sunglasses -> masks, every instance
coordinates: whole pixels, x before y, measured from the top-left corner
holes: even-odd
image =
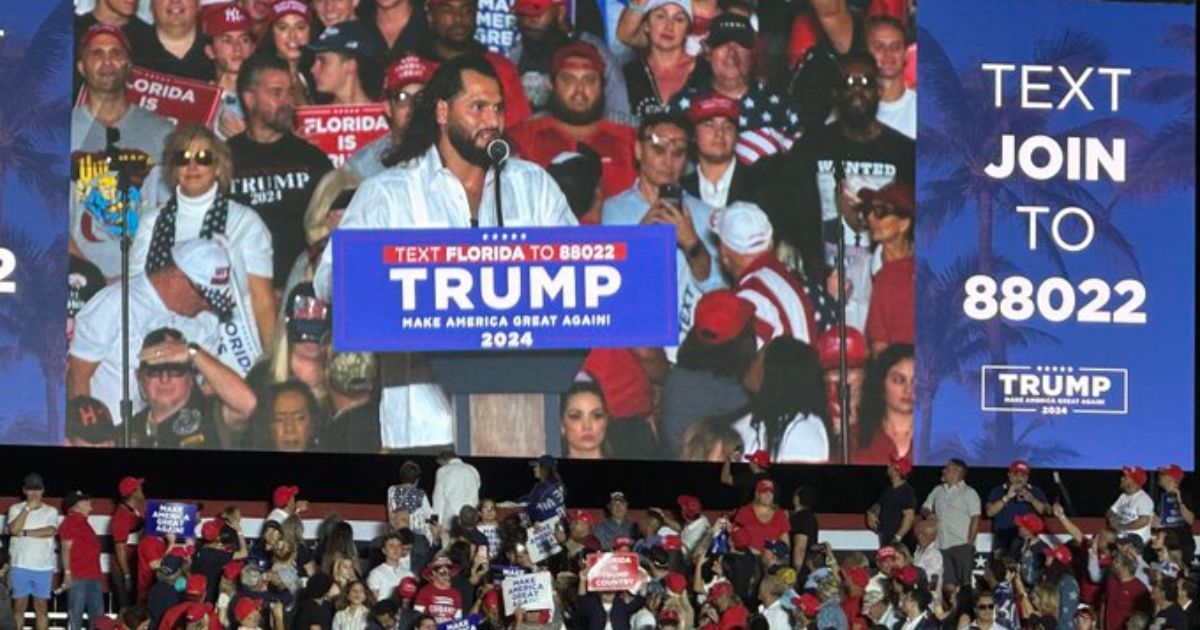
[[[203,166],[210,166],[214,164],[215,160],[215,154],[209,150],[206,149],[197,151],[184,150],[176,152],[174,156],[174,160],[178,166],[182,166],[193,163]]]
[[[975,606],[977,610],[992,610],[995,608],[994,604],[979,604]]]
[[[149,365],[142,368],[143,373],[149,378],[159,378],[165,375],[172,378],[179,378],[191,374],[191,367],[186,364],[158,364],[154,365]]]
[[[883,205],[865,204],[860,209],[860,213],[865,217],[873,215],[875,218],[880,219],[890,216],[896,216],[904,218],[912,216],[908,211],[884,204]]]
[[[865,88],[876,85],[876,80],[873,76],[858,74],[851,74],[844,77],[845,85],[846,89]]]

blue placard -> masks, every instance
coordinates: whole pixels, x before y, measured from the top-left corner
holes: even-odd
[[[334,235],[334,345],[341,351],[503,350],[574,349],[609,347],[668,346],[678,342],[678,321],[675,235],[671,226],[646,226],[441,230],[369,230],[337,231]]]
[[[473,614],[463,618],[438,624],[438,630],[473,630],[478,627],[482,620],[481,616],[477,614]]]
[[[152,501],[147,501],[146,514],[146,532],[151,535],[162,536],[173,534],[182,538],[190,538],[195,536],[195,529],[198,522],[198,507],[194,503]]]

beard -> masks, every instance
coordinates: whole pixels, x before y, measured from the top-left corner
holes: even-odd
[[[447,127],[447,133],[451,144],[463,159],[474,165],[485,168],[491,166],[491,160],[486,149],[478,147],[475,142],[479,132],[473,134],[452,120]]]
[[[266,118],[265,121],[268,127],[281,133],[289,133],[293,131],[294,108],[288,106],[278,108],[274,115]]]
[[[848,99],[839,102],[837,108],[838,116],[849,128],[861,129],[867,127],[875,119],[878,107],[878,100],[872,101],[865,99]]]
[[[569,108],[556,92],[551,94],[548,106],[548,111],[551,116],[571,126],[585,126],[599,121],[605,112],[605,103],[603,98],[599,98],[590,108],[582,112],[576,111]]]

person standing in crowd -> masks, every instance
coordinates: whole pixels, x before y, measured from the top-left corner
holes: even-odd
[[[504,106],[502,113],[507,128],[514,127],[530,116],[532,110],[523,89],[517,67],[508,57],[490,51],[481,43],[475,39],[477,28],[478,0],[434,0],[427,3],[430,31],[429,36],[415,51],[426,59],[442,62],[464,56],[481,56],[493,69],[491,75],[500,85]]]
[[[865,330],[873,355],[877,355],[890,345],[898,343],[912,344],[915,340],[915,258],[914,254],[915,206],[914,190],[907,181],[897,179],[877,190],[860,190],[858,196],[865,205],[872,242],[877,244],[882,264],[873,277]]]
[[[284,62],[291,80],[286,88],[294,105],[308,105],[314,102],[314,82],[309,72],[312,60],[307,48],[312,36],[311,13],[309,6],[301,0],[277,0],[271,4],[271,25],[269,35],[263,38],[254,57],[273,58]],[[239,86],[239,97],[242,90]]]
[[[242,332],[235,337],[243,348],[260,348],[259,353],[230,354],[231,364],[244,375],[272,341],[278,311],[272,284],[273,269],[271,235],[261,218],[250,208],[228,198],[234,166],[230,148],[210,130],[197,124],[186,124],[176,128],[164,141],[163,181],[173,191],[165,205],[144,215],[130,254],[130,266],[134,273],[158,271],[170,261],[170,250],[176,243],[196,238],[219,240],[229,254],[236,288],[234,295],[237,306],[235,310],[237,329]]]
[[[993,537],[992,549],[1011,552],[1016,536],[1015,516],[1027,514],[1045,515],[1049,513],[1049,504],[1045,494],[1040,488],[1029,483],[1031,469],[1029,463],[1023,460],[1015,460],[1008,466],[1007,483],[994,488],[989,492],[986,505],[986,514],[992,521],[991,529]]]
[[[916,545],[913,560],[914,566],[924,572],[927,583],[936,600],[941,601],[941,591],[945,566],[938,542],[938,529],[937,518],[923,518],[914,526]]]
[[[519,158],[509,158],[500,184],[503,216],[499,218],[486,146],[504,133],[506,97],[493,67],[483,57],[464,55],[443,63],[434,74],[423,98],[419,100],[410,129],[396,153],[398,165],[362,183],[338,229],[496,226],[573,225],[577,223],[558,187],[544,170]],[[416,354],[387,355],[383,372],[385,387],[380,408],[384,448],[398,448],[443,445],[453,442],[450,404],[440,386],[433,382],[424,356]],[[326,248],[313,281],[319,296],[326,300],[332,295],[332,248]],[[388,367],[408,366],[403,377],[389,377]]]
[[[25,500],[15,503],[8,509],[6,523],[9,540],[9,560],[11,567],[8,580],[14,603],[14,613],[22,628],[24,624],[25,614],[31,598],[35,617],[34,630],[45,630],[49,627],[48,602],[51,596],[51,581],[57,568],[54,540],[59,526],[59,511],[43,502],[45,487],[42,477],[36,473],[29,473],[23,478],[22,491]]]
[[[799,130],[799,117],[789,104],[791,100],[760,83],[755,76],[755,56],[760,47],[759,37],[749,17],[732,12],[724,12],[712,19],[704,46],[711,72],[686,86],[671,102],[673,111],[686,112],[695,99],[711,93],[736,100],[740,107],[736,153],[739,162],[750,166],[762,158],[784,152],[791,148]]]
[[[142,42],[153,36],[154,29],[138,17],[137,11],[140,0],[97,0],[91,11],[74,15],[74,42],[76,51],[81,49],[83,36],[91,28],[99,24],[115,27],[123,32],[129,42]],[[73,93],[78,91],[80,76],[76,75]]]
[[[412,460],[406,460],[399,469],[399,483],[389,487],[387,491],[387,507],[390,513],[400,510],[406,510],[412,519],[411,528],[415,533],[428,537],[432,543],[436,543],[438,537],[429,536],[429,524],[434,523],[440,523],[436,517],[429,499],[424,490],[419,487],[422,474],[420,466]]]
[[[317,573],[308,580],[299,599],[291,627],[324,630],[331,630],[335,613],[334,606],[334,600],[340,595],[340,591],[329,575],[322,573]]]
[[[622,69],[628,92],[630,113],[643,118],[653,113],[665,111],[669,102],[690,82],[699,82],[711,72],[706,63],[687,50],[686,42],[693,25],[692,3],[688,0],[650,0],[639,6],[631,4],[627,9],[639,14],[640,29],[649,43],[637,58],[626,63]]]
[[[754,497],[752,502],[739,508],[730,520],[734,533],[743,532],[739,537],[745,548],[761,551],[766,543],[777,540],[787,545],[790,527],[787,511],[775,505],[775,483],[768,479],[762,479],[757,482],[754,489]]]
[[[912,448],[914,407],[913,387],[914,367],[914,347],[908,344],[895,344],[884,351],[872,362],[870,372],[864,383],[857,434],[849,436],[851,464],[877,464],[888,462],[889,458],[909,456]]]
[[[255,39],[250,18],[236,3],[229,3],[208,6],[203,13],[203,32],[210,39],[204,50],[206,55],[213,63],[215,70],[214,82],[221,91],[220,102],[213,129],[220,138],[225,139],[245,131],[245,121],[237,93],[237,78],[243,64],[254,51]]]
[[[565,504],[566,496],[566,489],[559,475],[557,461],[553,456],[543,455],[530,463],[536,482],[529,493],[508,507],[521,507],[531,523],[540,523],[555,518],[565,518],[566,514]]]
[[[333,414],[316,439],[320,451],[350,453],[379,453],[381,449],[376,384],[378,373],[378,363],[373,353],[335,352],[331,344],[325,344],[326,360],[326,388]]]
[[[440,522],[448,526],[454,517],[458,516],[463,507],[468,506],[474,507],[480,503],[481,478],[477,469],[465,461],[452,449],[446,449],[437,455],[438,468],[435,474],[435,481],[432,502],[433,513],[439,516]]]
[[[996,600],[992,592],[984,590],[976,594],[974,605],[974,615],[973,622],[970,627],[974,630],[1014,630],[998,622],[996,618]],[[1073,613],[1069,618],[1074,619]]]
[[[959,459],[951,459],[942,472],[942,482],[928,496],[923,505],[923,513],[937,515],[939,545],[942,552],[944,568],[944,590],[950,587],[969,588],[974,565],[975,542],[980,518],[980,500],[976,491],[964,481],[968,470],[966,463]]]
[[[228,144],[233,154],[233,173],[230,188],[232,198],[253,208],[266,225],[271,235],[273,264],[272,283],[276,290],[282,288],[292,264],[304,249],[303,215],[316,184],[332,166],[327,156],[314,146],[297,137],[292,130],[294,107],[291,92],[293,80],[286,62],[271,56],[256,56],[247,61],[239,72],[237,89],[246,115],[246,131],[230,139]]]
[[[1144,469],[1136,466],[1123,466],[1119,486],[1122,493],[1109,509],[1107,519],[1109,526],[1116,530],[1119,536],[1133,534],[1139,537],[1143,544],[1149,541],[1154,513],[1154,502],[1143,488],[1148,478]]]
[[[575,43],[585,43],[594,47],[602,59],[603,111],[618,118],[626,118],[630,114],[627,91],[617,58],[611,54],[604,40],[590,32],[571,27],[571,20],[577,19],[564,0],[518,0],[511,5],[521,37],[509,50],[508,56],[517,66],[526,93],[535,112],[547,107],[553,83],[553,59],[560,48]]]
[[[609,447],[607,441],[607,430],[609,423],[609,417],[603,392],[595,382],[576,382],[560,397],[560,431],[564,448],[564,457],[571,459],[603,459],[609,456]]]
[[[637,173],[634,158],[635,130],[627,125],[605,119],[606,62],[600,51],[590,43],[579,41],[564,44],[556,49],[549,67],[551,86],[546,113],[532,117],[513,128],[510,133],[518,154],[544,167],[548,167],[556,156],[565,151],[577,151],[580,145],[585,145],[602,156],[602,189],[604,199],[626,190],[633,182]]]
[[[783,336],[771,341],[760,353],[761,370],[752,370],[742,381],[750,395],[749,412],[731,425],[739,433],[743,445],[749,449],[767,451],[774,462],[792,463],[796,462],[819,463],[829,460],[829,446],[824,389],[816,353],[810,346],[793,337]]]
[[[1158,468],[1158,483],[1161,490],[1156,510],[1154,522],[1165,531],[1174,532],[1179,542],[1184,566],[1191,566],[1195,551],[1195,542],[1192,531],[1195,520],[1195,511],[1191,496],[1181,488],[1185,472],[1176,463]]]
[[[412,53],[395,61],[386,69],[383,86],[383,94],[389,128],[389,132],[358,150],[344,165],[343,170],[353,173],[361,180],[377,174],[393,164],[391,153],[400,146],[411,122],[415,101],[430,79],[438,64],[425,60]]]
[[[378,35],[378,40],[382,41],[386,51],[383,58],[387,62],[392,62],[412,52],[428,38],[429,32],[426,3],[409,0],[368,0],[359,4],[358,14],[367,26]]]
[[[1149,587],[1138,577],[1138,568],[1137,559],[1127,554],[1119,553],[1112,556],[1104,586],[1104,628],[1122,628],[1136,613],[1149,613],[1151,606]]]
[[[1080,589],[1079,584],[1073,574],[1072,563],[1073,558],[1071,550],[1066,545],[1057,545],[1043,549],[1045,566],[1044,577],[1045,582],[1055,586],[1058,595],[1059,607],[1057,616],[1058,622],[1058,630],[1073,630],[1076,611],[1080,603]],[[1172,585],[1172,597],[1175,591],[1174,585]]]
[[[818,331],[812,306],[799,279],[773,255],[773,228],[766,214],[756,205],[746,202],[736,202],[714,214],[713,221],[719,240],[719,258],[722,266],[734,280],[737,295],[753,304],[755,309],[755,333],[760,351],[775,338],[790,337],[802,342],[811,343],[817,338]]]
[[[129,101],[125,87],[130,77],[132,48],[123,30],[106,24],[97,24],[83,34],[78,47],[76,68],[88,93],[87,101],[71,109],[71,168],[74,190],[71,208],[70,249],[72,254],[93,263],[109,281],[120,277],[121,259],[119,236],[126,220],[131,234],[135,231],[143,180],[160,160],[164,140],[172,128],[171,123]],[[106,155],[110,149],[117,151],[119,168],[113,168]]]
[[[695,140],[696,170],[682,177],[681,184],[685,191],[715,208],[722,208],[736,201],[747,201],[753,181],[749,169],[737,160],[735,152],[741,115],[741,107],[737,100],[715,93],[693,96],[685,114],[694,126]]]
[[[801,485],[794,490],[792,499],[793,505],[793,510],[789,517],[791,553],[791,567],[806,568],[809,550],[813,548],[819,544],[819,523],[814,507],[816,503],[816,492],[811,486]]]
[[[119,502],[113,514],[111,525],[111,532],[114,550],[110,570],[114,594],[119,608],[125,608],[133,605],[136,600],[136,574],[137,544],[133,536],[140,537],[145,525],[143,513],[145,509],[146,499],[143,488],[144,478],[127,476],[122,478],[118,484]]]
[[[632,538],[634,525],[627,517],[628,509],[628,503],[624,493],[619,491],[611,493],[605,510],[606,514],[604,519],[592,529],[594,534],[605,551],[613,550],[615,540],[620,537]]]
[[[214,77],[213,63],[204,51],[208,42],[200,27],[200,0],[149,0],[154,20],[152,31],[146,39],[135,44],[134,65],[150,70],[203,82],[211,81]]]
[[[252,414],[257,402],[254,393],[238,374],[196,343],[191,343],[180,331],[170,328],[159,328],[146,335],[138,356],[137,383],[145,398],[146,407],[132,417],[129,429],[129,446],[145,448],[190,448],[219,449],[218,425],[242,420]],[[196,382],[197,376],[202,377],[212,395],[207,394]]]
[[[908,484],[907,479],[913,468],[911,456],[899,457],[891,454],[886,470],[888,485],[877,501],[866,514],[867,527],[878,534],[880,546],[901,543],[912,529],[915,521],[917,502],[916,491]]]
[[[375,41],[363,25],[358,20],[352,20],[328,27],[306,49],[315,56],[311,71],[315,82],[315,92],[330,98],[330,105],[356,105],[374,102],[378,91],[380,69],[375,66]]]
[[[840,83],[833,91],[837,116],[835,121],[805,134],[782,160],[773,160],[762,176],[767,184],[755,200],[771,217],[779,239],[794,247],[806,276],[820,282],[827,276],[822,237],[822,222],[838,218],[844,203],[854,207],[861,203],[857,191],[881,189],[893,180],[914,181],[915,142],[878,122],[876,115],[880,97],[876,66],[873,58],[864,54],[849,54],[838,62]],[[839,172],[846,173],[841,190],[836,190],[835,181]]]
[[[907,60],[906,29],[900,20],[890,15],[872,15],[866,19],[863,29],[866,46],[876,61],[879,70],[880,100],[877,117],[880,122],[915,140],[917,131],[917,91],[908,88],[905,83]]]
[[[165,326],[180,331],[193,345],[183,347],[189,354],[203,352],[216,357],[219,344],[219,317],[231,312],[233,299],[230,283],[231,267],[226,250],[214,241],[194,239],[177,244],[171,251],[171,262],[155,272],[133,276],[129,290],[130,316],[128,351],[131,358],[129,378],[131,383],[138,383],[137,363],[131,359],[138,356],[141,343],[149,333]],[[70,347],[67,369],[67,389],[69,399],[81,395],[91,395],[102,401],[111,409],[120,409],[122,383],[120,342],[113,343],[121,338],[121,289],[119,282],[104,289],[78,314],[75,336]],[[145,402],[135,396],[133,412],[137,413]],[[237,409],[249,413],[248,409],[239,405]]]
[[[711,228],[712,206],[678,189],[686,163],[692,136],[691,127],[686,118],[664,113],[643,116],[638,130],[635,154],[639,169],[638,178],[630,189],[606,201],[602,213],[602,222],[608,225],[662,224],[674,226],[676,236],[676,267],[681,341],[691,327],[694,309],[701,295],[725,285],[718,266],[717,239]],[[679,9],[677,4],[668,4],[667,9]],[[668,359],[674,359],[674,352],[668,352]]]

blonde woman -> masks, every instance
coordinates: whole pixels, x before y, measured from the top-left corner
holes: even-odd
[[[273,265],[272,237],[265,224],[254,210],[228,198],[233,171],[232,152],[211,130],[199,125],[187,124],[177,128],[165,139],[161,177],[165,185],[174,192],[165,204],[144,216],[131,250],[131,269],[133,273],[157,271],[171,263],[170,250],[177,243],[197,238],[214,240],[226,247],[232,264],[234,278],[240,290],[239,302],[247,306],[247,320],[260,348],[267,347],[274,333],[277,311],[275,294],[272,289]],[[259,357],[247,357],[247,367]]]
[[[283,294],[287,295],[298,283],[312,281],[318,263],[333,230],[337,228],[361,180],[355,173],[342,169],[335,169],[325,174],[318,183],[311,197],[304,216],[304,226],[308,249],[297,257],[285,282]]]

